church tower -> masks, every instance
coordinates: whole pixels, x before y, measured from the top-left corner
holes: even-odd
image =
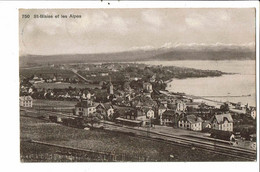
[[[110,81],[108,87],[108,93],[111,95],[115,94],[114,93],[113,89],[113,85],[111,81],[111,77],[109,76]]]

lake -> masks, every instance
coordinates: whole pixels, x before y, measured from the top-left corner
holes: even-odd
[[[193,78],[183,79],[173,79],[171,83],[172,87],[167,89],[170,91],[177,92],[185,92],[183,93],[199,96],[205,96],[209,99],[225,102],[226,101],[235,102],[240,102],[244,104],[248,104],[251,106],[256,106],[256,84],[255,65],[255,61],[251,60],[239,61],[189,61],[153,61],[141,62],[150,65],[175,66],[207,70],[218,70],[224,72],[233,73],[237,73],[230,75],[224,75],[220,77]],[[233,96],[243,96],[241,97],[231,97]]]

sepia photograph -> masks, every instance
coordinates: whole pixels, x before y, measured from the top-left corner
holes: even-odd
[[[20,163],[45,162],[257,162],[257,110],[256,65],[256,8],[91,8],[69,9],[19,8],[19,116],[19,121]]]

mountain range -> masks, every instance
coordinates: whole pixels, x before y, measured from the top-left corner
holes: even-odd
[[[163,60],[167,61],[180,60],[255,60],[256,53],[254,44],[237,45],[229,44],[223,44],[219,43],[207,45],[205,44],[174,44],[168,43],[159,48],[154,48],[150,46],[140,47],[135,47],[128,51],[108,53],[90,54],[70,54],[48,55],[26,55],[20,56],[20,67],[30,66],[34,65],[57,64],[80,63],[107,62],[131,62],[136,61]]]

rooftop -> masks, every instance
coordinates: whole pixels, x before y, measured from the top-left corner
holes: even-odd
[[[226,113],[228,114],[223,114],[215,115],[213,116],[211,121],[214,119],[216,119],[218,124],[219,124],[223,123],[225,119],[229,121],[227,122],[233,122],[233,119],[231,115],[229,114],[231,113]]]
[[[89,101],[80,101],[82,102],[78,102],[75,106],[76,107],[81,107],[85,108],[94,107],[93,103]]]
[[[31,100],[32,102],[33,98],[30,96],[22,96],[21,95],[20,100],[26,101],[30,101]]]

